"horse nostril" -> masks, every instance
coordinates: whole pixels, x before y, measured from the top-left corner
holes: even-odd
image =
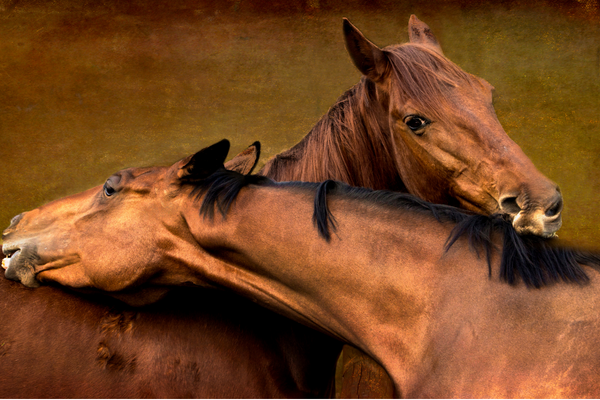
[[[25,213],[22,213],[17,215],[11,219],[10,224],[11,227],[17,224],[23,217]]]
[[[546,210],[545,215],[547,217],[553,217],[560,213],[562,211],[563,203],[562,198],[560,198],[555,204]]]
[[[502,210],[503,211],[509,214],[517,214],[521,211],[521,207],[517,204],[517,197],[515,196],[513,197],[506,197],[502,198],[500,202],[500,206]]]

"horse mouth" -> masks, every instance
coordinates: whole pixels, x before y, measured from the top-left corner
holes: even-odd
[[[36,281],[34,270],[32,265],[30,262],[31,255],[29,251],[25,252],[18,248],[7,248],[4,245],[2,251],[6,257],[2,261],[2,266],[5,271],[5,278],[19,282],[28,287],[38,287],[40,283]]]
[[[11,262],[11,261],[15,259],[21,251],[20,249],[9,250],[7,249],[3,249],[2,252],[3,252],[5,256],[2,260],[2,268],[7,271],[10,266]]]

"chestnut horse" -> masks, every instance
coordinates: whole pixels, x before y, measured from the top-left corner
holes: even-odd
[[[347,19],[343,22],[347,49],[357,68],[365,75],[360,83],[346,93],[299,144],[275,157],[259,173],[278,181],[296,180],[313,182],[334,179],[356,186],[405,191],[431,202],[452,205],[488,214],[501,213],[508,215],[518,233],[550,237],[561,227],[562,197],[557,186],[540,173],[519,147],[507,135],[497,119],[492,103],[492,86],[481,78],[468,74],[444,57],[437,40],[427,25],[412,15],[409,22],[410,43],[380,49],[363,36]]]
[[[168,167],[129,169],[114,174],[101,186],[48,204],[18,218],[3,234],[7,277],[27,283],[52,282],[82,290],[100,290],[116,296],[140,294],[142,302],[154,290],[161,294],[166,287],[190,285],[230,289],[286,316],[356,346],[381,364],[393,380],[396,396],[411,397],[600,397],[600,385],[596,372],[600,365],[600,318],[596,310],[600,304],[600,255],[555,247],[546,239],[530,236],[521,238],[504,218],[470,214],[450,206],[431,204],[406,194],[349,187],[341,183],[277,183],[263,176],[244,175],[222,168],[230,144],[224,140]]]
[[[407,191],[432,201],[453,204],[489,213],[506,212],[514,222],[515,227],[523,233],[551,236],[560,227],[562,200],[556,186],[537,171],[531,162],[507,136],[495,117],[491,101],[491,86],[481,79],[468,74],[446,59],[427,25],[412,16],[409,22],[410,43],[379,50],[345,19],[344,24],[347,46],[355,64],[366,75],[361,82],[344,94],[328,113],[298,145],[271,160],[260,172],[274,179],[318,181],[332,177],[359,186]],[[311,370],[333,369],[337,348],[324,335],[321,343],[307,333],[305,358],[315,357],[315,362],[299,361],[294,364],[312,365]],[[290,380],[296,382],[302,396],[322,396],[328,394],[328,385],[320,386],[303,379],[310,373],[290,372]],[[384,384],[375,384],[368,396],[389,394]],[[298,325],[280,328],[286,332],[303,329]],[[277,397],[295,396],[296,391],[282,391]],[[254,397],[270,396],[271,392],[255,392]],[[303,334],[294,333],[295,340],[302,341]]]
[[[314,388],[328,388],[335,365],[313,365],[313,360],[324,357],[323,351],[331,348],[333,361],[337,357],[340,345],[332,339],[326,349],[310,347],[311,338],[321,345],[327,344],[328,337],[300,325],[281,340],[282,332],[267,324],[257,324],[256,321],[267,320],[275,326],[289,327],[290,323],[285,319],[243,298],[236,298],[217,291],[176,290],[154,306],[139,308],[129,307],[120,302],[107,302],[107,298],[86,298],[48,285],[33,291],[7,279],[0,279],[0,310],[3,320],[0,324],[0,398],[199,398],[306,397],[315,396]],[[260,144],[256,143],[227,163],[227,167],[245,173],[250,172],[258,160]],[[197,307],[208,303],[211,307]]]

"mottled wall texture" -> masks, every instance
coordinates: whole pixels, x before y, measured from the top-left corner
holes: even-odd
[[[598,248],[598,201],[600,188],[600,5],[598,0],[529,1],[323,0],[222,0],[119,1],[115,0],[0,0],[0,226],[6,227],[13,215],[102,182],[112,173],[123,167],[168,164],[222,138],[230,138],[235,152],[260,139],[265,159],[297,143],[344,91],[360,79],[345,50],[342,33],[342,17],[347,17],[379,46],[407,41],[408,16],[414,13],[432,28],[448,57],[469,72],[484,78],[496,87],[495,107],[502,125],[543,173],[559,184],[565,196],[564,226],[558,234],[563,241]]]

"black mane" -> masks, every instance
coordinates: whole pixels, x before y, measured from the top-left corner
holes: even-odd
[[[327,206],[327,194],[341,195],[347,198],[374,202],[381,205],[428,213],[441,222],[450,222],[456,224],[446,242],[445,250],[448,251],[459,238],[467,236],[470,248],[478,254],[482,250],[487,260],[489,273],[491,278],[491,254],[496,249],[492,240],[492,233],[501,233],[503,241],[500,270],[500,279],[512,285],[518,283],[518,277],[522,279],[526,286],[538,288],[561,281],[583,284],[588,282],[589,278],[582,268],[580,264],[600,268],[600,255],[588,252],[557,246],[554,241],[536,236],[519,236],[510,222],[500,215],[487,216],[473,213],[450,206],[430,203],[411,195],[387,191],[375,191],[365,188],[351,187],[345,184],[329,180],[319,184],[315,198],[315,206],[313,218],[321,236],[328,241],[331,237],[330,228],[335,231],[335,220]]]
[[[596,254],[557,246],[554,241],[534,236],[521,236],[516,233],[511,223],[499,215],[486,216],[473,213],[450,206],[429,203],[412,195],[388,191],[376,191],[369,189],[350,186],[340,182],[328,180],[321,183],[289,182],[277,183],[266,177],[258,175],[244,175],[222,168],[196,185],[192,193],[198,199],[204,195],[199,214],[213,219],[215,206],[224,217],[241,189],[250,184],[265,186],[292,187],[305,187],[316,191],[314,203],[313,220],[320,236],[328,242],[331,238],[331,232],[336,230],[336,222],[327,205],[327,195],[339,195],[345,198],[371,202],[379,205],[419,212],[433,217],[440,222],[455,223],[444,250],[448,251],[459,238],[467,237],[471,249],[478,254],[482,250],[488,263],[489,274],[491,277],[491,253],[496,250],[491,237],[495,233],[502,235],[503,241],[500,271],[500,279],[512,285],[518,283],[520,277],[528,287],[538,288],[562,281],[583,284],[588,282],[589,278],[582,268],[580,264],[600,269],[600,254]]]
[[[268,178],[260,175],[245,175],[232,171],[228,170],[223,167],[201,181],[193,183],[195,186],[190,195],[195,197],[198,201],[204,194],[204,198],[200,210],[200,215],[212,219],[214,218],[215,206],[224,218],[242,188],[251,184],[254,184],[266,186],[275,183]]]

